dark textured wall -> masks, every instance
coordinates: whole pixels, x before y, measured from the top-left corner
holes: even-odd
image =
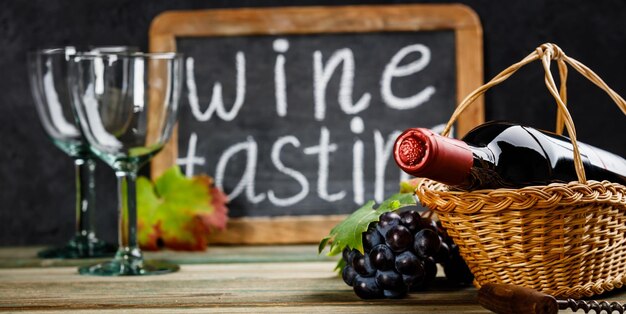
[[[24,53],[33,48],[72,44],[77,45],[134,45],[147,49],[149,22],[160,12],[173,9],[182,9],[292,5],[293,1],[219,1],[77,0],[5,0],[0,3],[0,245],[49,244],[62,242],[71,235],[73,227],[73,173],[71,160],[52,145],[39,125],[27,82]],[[479,15],[484,29],[485,77],[490,78],[506,67],[522,58],[541,43],[549,41],[559,44],[567,53],[593,69],[618,93],[626,96],[626,1],[554,0],[502,1],[470,0],[461,2],[473,8]],[[626,118],[600,90],[570,71],[569,97],[580,140],[626,156]],[[486,96],[486,119],[515,119],[540,128],[553,129],[555,107],[544,86],[540,64],[535,64],[524,70]],[[98,229],[105,239],[113,240],[115,232],[115,184],[112,171],[101,162],[97,173],[99,206]],[[381,4],[390,2],[374,1],[298,1],[297,5]]]

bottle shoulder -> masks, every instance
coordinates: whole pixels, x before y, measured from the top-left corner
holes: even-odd
[[[510,123],[496,123],[486,124],[471,131],[464,139],[474,145],[474,151],[479,153],[474,156],[488,156],[492,158],[489,162],[492,166],[493,171],[499,175],[498,184],[507,185],[503,183],[513,186],[528,185],[546,181],[552,174],[552,161],[550,157],[550,148],[543,147],[539,139],[540,135],[532,134],[522,126]],[[490,154],[484,154],[485,150]],[[479,167],[484,168],[481,164]]]
[[[469,144],[476,146],[486,146],[496,138],[500,136],[504,131],[510,128],[515,128],[520,126],[506,121],[489,121],[474,128],[467,133],[462,139],[464,141]]]
[[[492,121],[484,124],[471,130],[462,140],[474,147],[489,149],[493,154],[497,156],[503,153],[513,151],[518,151],[521,149],[528,149],[533,151],[542,156],[548,156],[547,147],[541,144],[546,142],[540,138],[544,136],[539,132],[530,132],[528,128],[520,125],[502,121]]]

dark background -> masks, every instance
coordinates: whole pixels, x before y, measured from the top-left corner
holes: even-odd
[[[174,9],[187,9],[292,5],[292,1],[180,1],[95,0],[91,1],[69,0],[64,1],[44,0],[5,0],[0,3],[0,245],[50,244],[63,242],[71,236],[73,228],[73,174],[71,160],[52,145],[39,125],[26,76],[25,53],[33,48],[63,45],[134,45],[147,50],[149,22],[161,12]],[[626,96],[626,1],[543,1],[539,0],[517,1],[484,1],[454,1],[467,4],[478,13],[484,29],[485,79],[489,78],[526,55],[542,42],[554,42],[561,46],[565,52],[593,69],[619,94]],[[570,71],[568,97],[580,140],[626,157],[626,118],[603,92]],[[510,119],[546,129],[554,128],[554,104],[544,87],[542,69],[538,63],[523,70],[486,96],[486,119]],[[100,163],[97,175],[99,200],[98,229],[103,238],[113,241],[115,233],[115,181],[110,169]],[[409,1],[297,1],[299,5],[373,4],[405,3]],[[421,1],[425,3],[445,1]]]

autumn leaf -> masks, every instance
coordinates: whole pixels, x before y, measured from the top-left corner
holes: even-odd
[[[198,175],[191,178],[184,177],[177,165],[168,170],[153,183],[145,177],[140,177],[137,181],[138,231],[138,240],[141,247],[148,250],[154,250],[164,247],[176,250],[203,250],[208,246],[207,238],[210,233],[219,230],[223,230],[226,226],[227,218],[226,195],[214,186],[211,178],[205,175]]]

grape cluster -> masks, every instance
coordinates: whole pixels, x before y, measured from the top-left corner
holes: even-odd
[[[410,291],[426,289],[436,277],[437,269],[436,263],[441,263],[444,268],[447,277],[457,283],[470,283],[473,277],[467,266],[458,253],[458,248],[440,225],[429,218],[423,217],[415,210],[409,210],[401,213],[389,212],[382,214],[379,218],[379,222],[370,224],[368,231],[362,233],[364,254],[355,249],[344,248],[342,257],[346,263],[342,271],[342,277],[345,283],[352,286],[357,296],[364,299],[389,298],[402,298]]]

